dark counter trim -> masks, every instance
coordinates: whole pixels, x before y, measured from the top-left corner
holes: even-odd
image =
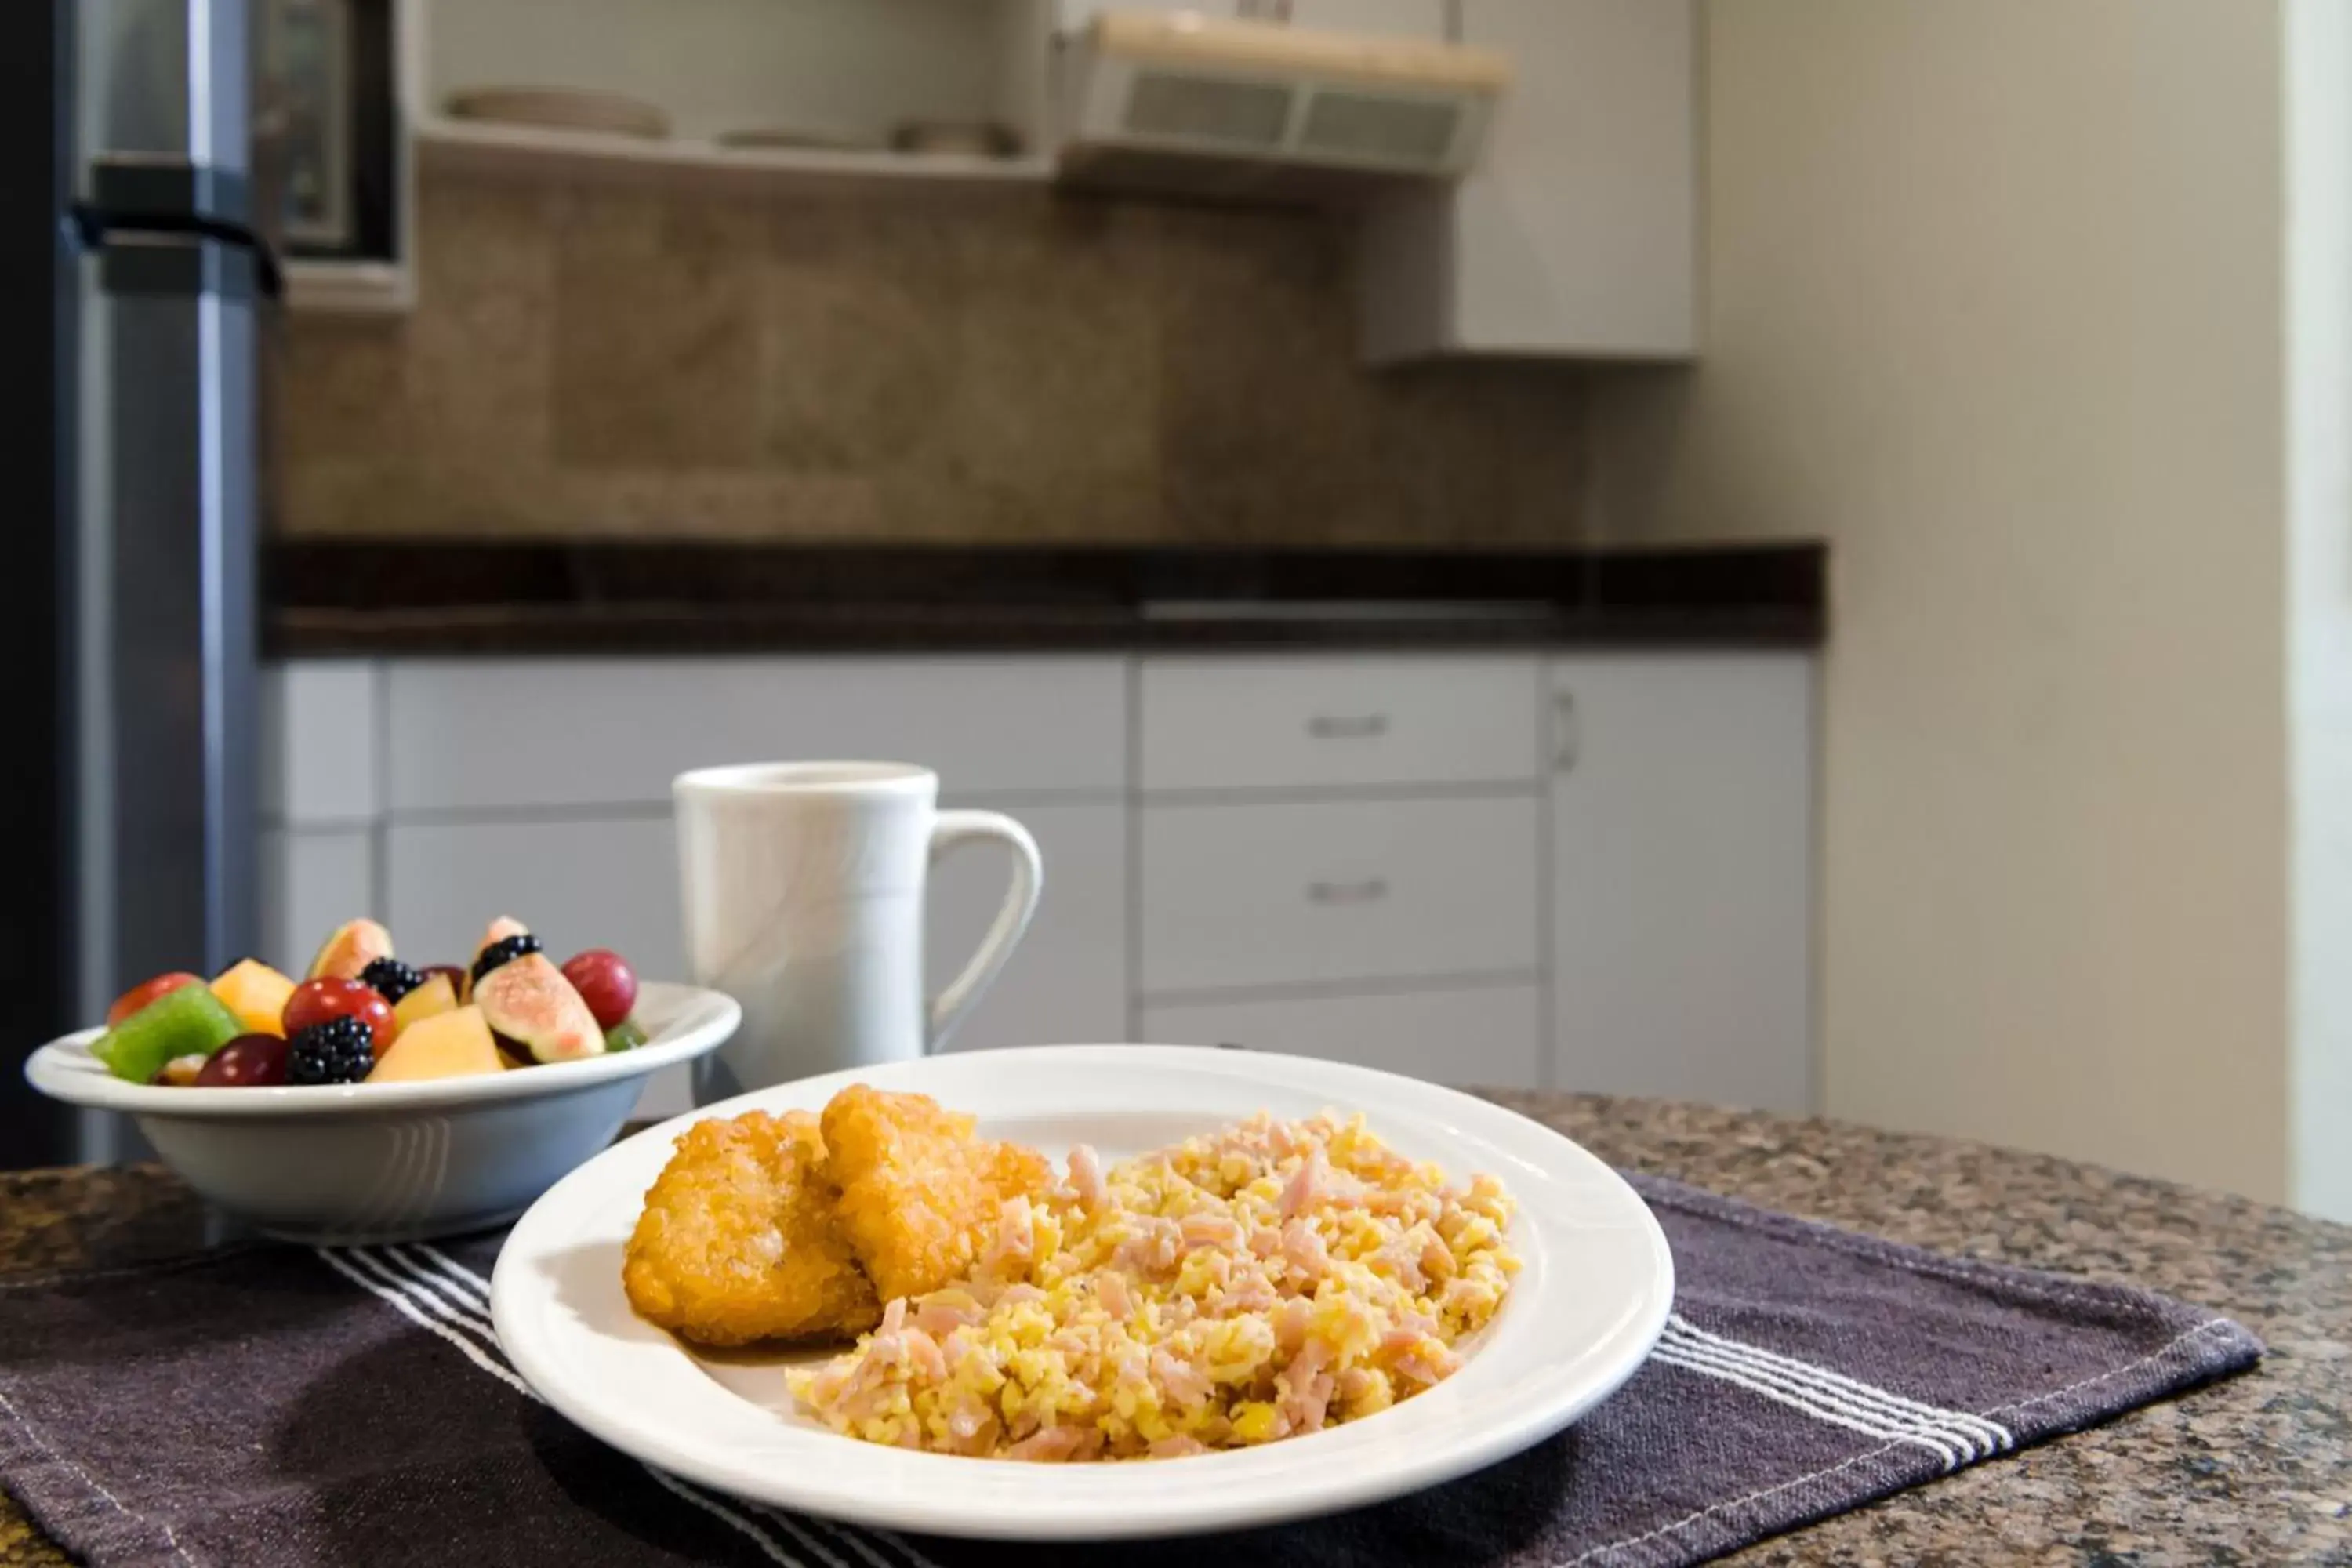
[[[305,542],[274,543],[266,553],[268,652],[280,657],[807,651],[979,651],[1341,647],[1811,647],[1826,632],[1826,551],[1817,544],[1542,552],[592,544]]]

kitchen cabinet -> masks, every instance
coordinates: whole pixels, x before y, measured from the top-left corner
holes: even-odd
[[[1328,1057],[1454,1082],[1662,1094],[1799,1110],[1811,1107],[1811,660],[1797,653],[1546,655],[1534,653],[402,659],[281,666],[266,680],[264,894],[270,959],[299,967],[321,932],[358,911],[385,917],[410,953],[455,959],[499,912],[532,921],[556,951],[613,945],[656,977],[684,974],[668,779],[688,766],[770,756],[900,756],[938,767],[950,803],[1004,809],[1031,827],[1047,872],[1031,933],[949,1048],[1155,1037]],[[1003,860],[975,849],[936,866],[926,936],[929,984],[941,986],[970,953],[1002,898]],[[685,1109],[683,1074],[652,1086],[645,1114]]]
[[[675,773],[714,763],[786,757],[920,759],[941,775],[943,793],[1119,792],[1126,781],[1125,673],[1118,659],[1038,657],[994,658],[401,660],[388,667],[387,806],[395,813],[634,805],[667,809]]]
[[[264,826],[258,834],[258,896],[262,915],[259,958],[286,973],[300,976],[329,932],[355,914],[378,910],[374,876],[375,835],[367,828]]]
[[[386,831],[385,887],[381,900],[306,910],[322,931],[353,909],[380,907],[404,947],[449,961],[464,956],[494,913],[526,918],[560,955],[597,945],[624,952],[647,977],[687,977],[673,824],[666,813],[466,821],[394,821]],[[950,1039],[948,1049],[974,1049],[1024,1043],[1113,1041],[1125,1037],[1128,997],[1124,813],[1115,805],[1032,805],[1011,808],[1037,841],[1048,869],[1045,898],[1013,960]],[[973,951],[1004,896],[1007,859],[982,846],[941,860],[933,870],[926,940],[929,985],[943,988]],[[655,1080],[642,1114],[669,1114],[689,1105],[688,1077],[682,1069]]]
[[[1528,719],[1537,707],[1538,659],[1528,657],[1202,657],[1146,661],[1139,674],[1138,784],[1146,794],[1273,789],[1321,791],[1528,782],[1539,773],[1538,733]]]
[[[1440,39],[1444,34],[1446,0],[1289,0],[1289,24],[1303,28],[1382,36]],[[1209,16],[1274,20],[1280,16],[1283,0],[1057,0],[1056,22],[1064,30],[1080,29],[1103,11],[1197,12]]]
[[[1367,35],[1438,40],[1445,37],[1446,0],[1290,0],[1290,24],[1298,27]]]
[[[1122,802],[1018,805],[1008,809],[1035,837],[1046,872],[1045,886],[1029,931],[995,983],[946,1044],[950,1052],[1044,1043],[1110,1043],[1128,1037],[1129,941],[1128,815]],[[926,937],[927,983],[934,994],[950,984],[972,954],[1004,898],[1008,862],[1005,855],[982,844],[940,860],[932,869]]]
[[[1139,827],[1141,986],[1148,995],[1261,986],[1323,985],[1494,972],[1532,973],[1538,965],[1539,876],[1529,850],[1538,839],[1538,802],[1529,799],[1317,800],[1244,805],[1145,805]]]
[[[1811,660],[1798,655],[1562,657],[1550,668],[1555,755],[1550,793],[1555,1088],[1691,1099],[1801,1112],[1812,1108],[1813,677]]]
[[[1454,188],[1391,197],[1368,212],[1360,235],[1361,349],[1375,363],[1453,354],[1678,360],[1696,353],[1696,36],[1694,0],[1460,0],[1463,42],[1499,49],[1512,58],[1515,78],[1499,108],[1480,167]]]

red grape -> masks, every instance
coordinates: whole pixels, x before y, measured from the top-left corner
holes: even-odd
[[[611,1029],[629,1017],[638,994],[638,982],[632,967],[619,955],[608,950],[597,949],[578,953],[562,964],[562,973],[585,1001],[600,1029]]]
[[[374,988],[358,980],[323,977],[305,981],[296,987],[284,1008],[281,1024],[289,1037],[310,1026],[344,1015],[358,1017],[372,1029],[373,1053],[380,1058],[391,1045],[398,1029],[392,1006]]]
[[[184,972],[172,972],[158,975],[124,993],[109,1008],[105,1020],[108,1028],[113,1027],[163,996],[188,985],[206,984],[201,976]]]
[[[195,1078],[196,1087],[233,1087],[278,1085],[286,1082],[289,1047],[287,1039],[265,1034],[248,1034],[234,1038],[207,1058]]]

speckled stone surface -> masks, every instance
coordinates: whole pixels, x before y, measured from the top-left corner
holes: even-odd
[[[1589,369],[1529,362],[1436,363],[1369,371],[1359,361],[1349,226],[1318,213],[1065,197],[1015,189],[904,200],[677,189],[653,191],[425,171],[416,190],[418,303],[398,317],[291,314],[278,341],[273,524],[284,536],[919,541],[1559,543],[1594,532]]]
[[[2267,1340],[2271,1353],[2255,1372],[1749,1550],[1731,1561],[1754,1564],[1952,1564],[1996,1562],[2143,1565],[2352,1560],[2352,1230],[2245,1201],[1982,1145],[1683,1105],[1588,1097],[1496,1095],[1615,1162],[1803,1215],[1951,1252],[2158,1289],[2232,1315]],[[137,1170],[0,1175],[0,1278],[169,1258],[206,1244],[205,1218],[183,1187],[163,1173]],[[67,1562],[0,1498],[0,1566]]]

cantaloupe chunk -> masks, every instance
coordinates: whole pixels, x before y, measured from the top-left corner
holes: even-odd
[[[425,1018],[402,1032],[375,1066],[366,1080],[372,1083],[417,1081],[469,1076],[506,1070],[491,1032],[478,1007],[467,1006]]]
[[[293,980],[257,960],[247,958],[232,966],[210,983],[209,989],[247,1032],[283,1037],[282,1014],[296,986]]]
[[[402,1033],[428,1018],[451,1013],[459,1006],[455,988],[446,974],[436,973],[396,1003],[393,1010],[397,1032]]]

